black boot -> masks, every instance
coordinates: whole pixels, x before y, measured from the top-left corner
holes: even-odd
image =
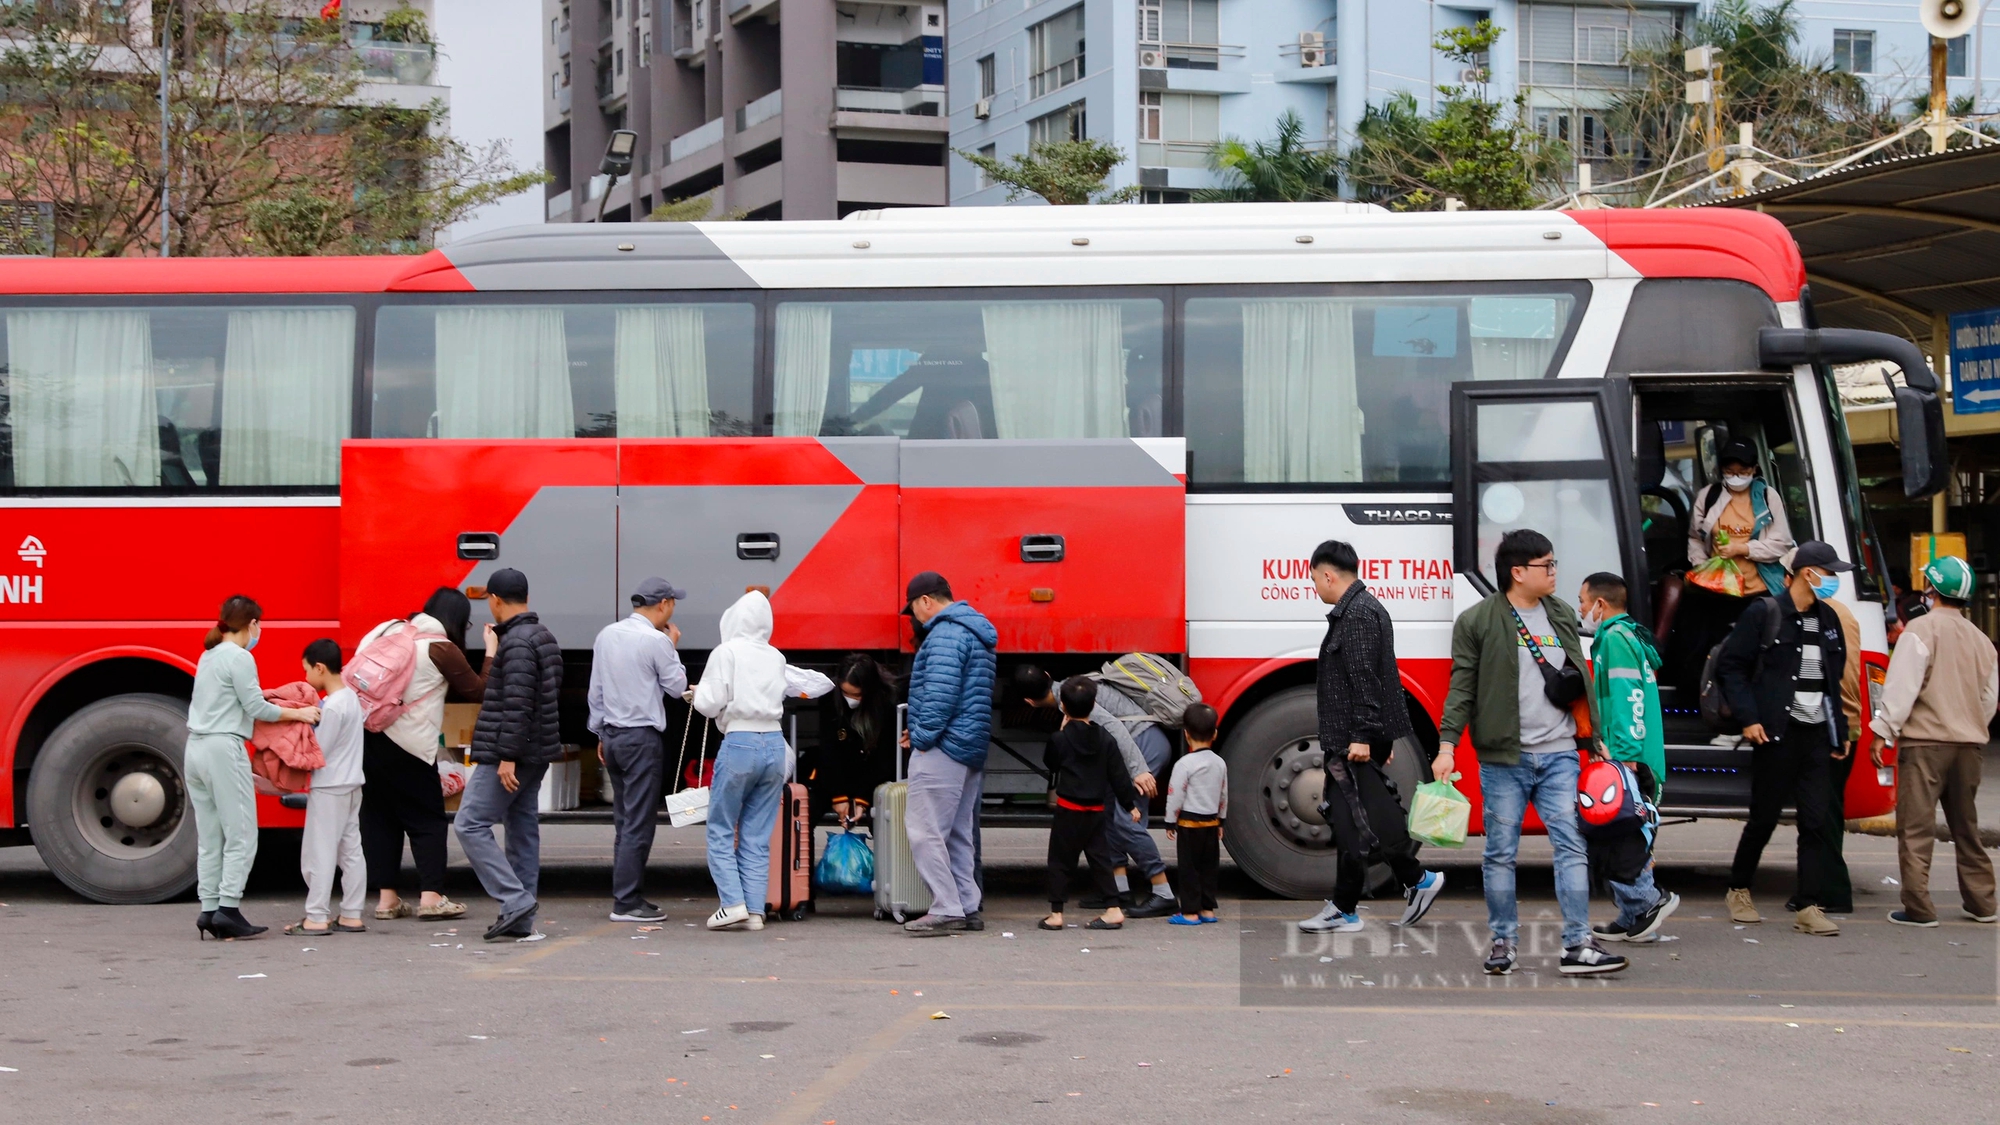
[[[236,907],[223,906],[218,908],[211,920],[210,932],[224,940],[252,937],[266,932],[268,927],[254,925],[248,922]]]
[[[197,920],[198,940],[203,940],[212,934],[213,911],[205,910],[199,913]]]

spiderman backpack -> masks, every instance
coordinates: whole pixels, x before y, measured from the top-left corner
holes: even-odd
[[[1638,778],[1629,765],[1618,761],[1594,760],[1585,763],[1579,777],[1577,800],[1580,829],[1586,838],[1597,839],[1615,838],[1636,831],[1646,822],[1646,809],[1639,792]]]

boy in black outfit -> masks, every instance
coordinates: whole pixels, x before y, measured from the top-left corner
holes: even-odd
[[[1054,823],[1049,836],[1048,864],[1050,913],[1039,925],[1039,929],[1061,931],[1064,927],[1063,912],[1079,851],[1087,857],[1092,879],[1110,904],[1102,916],[1086,924],[1088,930],[1120,930],[1124,920],[1113,875],[1115,861],[1107,838],[1108,818],[1116,814],[1140,818],[1139,798],[1113,737],[1088,719],[1097,697],[1097,683],[1085,676],[1072,676],[1061,685],[1060,700],[1065,717],[1062,728],[1051,738],[1044,757],[1055,795]]]

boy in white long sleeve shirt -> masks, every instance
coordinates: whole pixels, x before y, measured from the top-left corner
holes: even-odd
[[[752,590],[723,613],[720,623],[721,644],[712,652],[692,702],[697,711],[715,720],[723,735],[711,784],[706,835],[708,862],[721,905],[705,924],[710,929],[762,929],[768,883],[771,842],[786,774],[786,746],[780,732],[786,688],[786,663],[781,652],[769,644],[774,618],[766,595]]]
[[[1181,912],[1168,920],[1172,925],[1195,925],[1216,922],[1216,896],[1220,851],[1227,809],[1228,787],[1226,764],[1211,749],[1216,736],[1218,716],[1213,706],[1195,703],[1185,710],[1182,725],[1190,751],[1176,763],[1169,782],[1166,813],[1168,837],[1176,842]]]
[[[342,654],[336,641],[322,638],[309,643],[302,658],[308,684],[325,696],[316,733],[325,763],[312,773],[301,852],[301,870],[308,887],[304,920],[286,928],[285,933],[364,932],[361,916],[368,884],[359,824],[362,795],[364,711],[357,696],[344,683]],[[336,865],[341,875],[342,899],[337,921],[331,920],[331,897]]]

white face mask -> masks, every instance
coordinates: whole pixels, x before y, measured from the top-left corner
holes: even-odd
[[[1754,475],[1732,475],[1723,476],[1723,482],[1729,491],[1739,493],[1746,491],[1756,479]]]
[[[1582,635],[1590,636],[1595,634],[1600,619],[1595,613],[1582,615],[1579,622],[1579,630]]]
[[[843,693],[843,699],[850,710],[858,709],[862,700],[856,697],[848,696]]]

